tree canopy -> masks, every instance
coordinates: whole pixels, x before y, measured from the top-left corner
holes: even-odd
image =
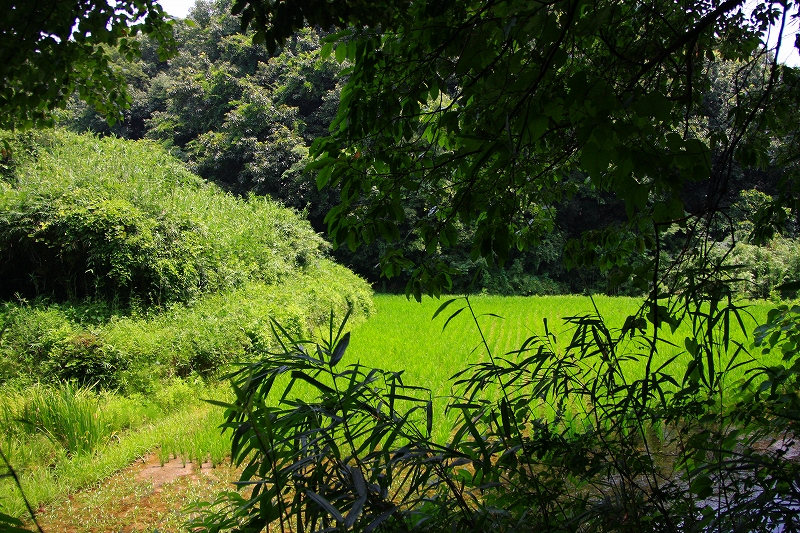
[[[129,101],[123,76],[111,66],[110,50],[115,49],[129,60],[139,55],[139,43],[131,38],[140,32],[150,35],[159,43],[158,54],[165,58],[174,46],[170,21],[159,4],[152,0],[78,0],[70,2],[55,0],[2,0],[3,23],[0,32],[0,76],[4,80],[0,92],[0,128],[26,127],[52,124],[52,111],[65,106],[75,90],[84,101],[91,102],[114,121]]]
[[[471,256],[503,264],[512,248],[537,244],[556,224],[553,206],[584,185],[622,200],[627,217],[623,227],[593,229],[568,246],[573,264],[591,263],[632,273],[628,265],[631,252],[656,247],[660,232],[677,222],[688,235],[715,216],[726,199],[734,168],[780,168],[782,184],[791,184],[796,156],[797,71],[780,65],[761,40],[772,24],[781,32],[797,7],[774,2],[759,4],[748,14],[742,0],[682,3],[561,0],[551,2],[499,1],[347,2],[270,2],[239,0],[232,9],[272,49],[303,24],[341,27],[322,50],[348,65],[339,113],[328,138],[317,140],[311,151],[320,184],[341,186],[341,202],[327,216],[329,232],[335,244],[356,247],[380,236],[398,244],[382,257],[383,273],[390,276],[406,268],[415,272],[408,291],[416,295],[448,287],[451,268],[438,253],[452,245],[458,223],[475,225]],[[400,233],[406,199],[411,193],[424,199],[424,212],[405,235]],[[408,260],[401,243],[409,238],[420,239],[429,253],[425,262]],[[733,65],[729,85],[711,102],[709,95],[723,65]],[[786,218],[783,210],[774,206],[763,210],[762,231]]]
[[[416,295],[445,289],[466,290],[465,275],[488,263],[492,285],[520,286],[556,278],[563,290],[580,290],[561,265],[585,267],[602,287],[608,280],[625,279],[629,291],[646,291],[657,248],[680,258],[682,248],[705,229],[723,227],[718,210],[738,203],[738,191],[755,189],[778,197],[746,215],[752,235],[764,238],[789,220],[783,207],[793,207],[792,177],[796,170],[797,73],[775,62],[776,53],[761,42],[771,23],[781,31],[797,7],[763,3],[746,13],[743,2],[672,4],[665,2],[398,2],[265,2],[257,1],[198,2],[187,23],[169,24],[158,6],[131,3],[156,18],[128,18],[134,29],[119,28],[118,48],[94,47],[102,62],[74,57],[71,64],[100,68],[111,77],[91,77],[94,97],[68,76],[56,100],[29,91],[28,115],[6,115],[8,124],[44,123],[73,87],[95,107],[73,106],[70,127],[135,138],[152,137],[173,148],[198,173],[238,193],[268,194],[309,212],[319,231],[326,211],[329,234],[346,262],[372,277],[379,255],[382,271]],[[49,46],[104,42],[89,31],[82,39],[43,39]],[[176,54],[164,62],[165,42],[158,28],[175,33]],[[111,129],[96,117],[94,109],[123,120]],[[132,38],[139,24],[156,39]],[[122,115],[110,99],[132,104]],[[27,66],[46,57],[47,47],[37,51]],[[243,24],[255,42],[235,32]],[[321,139],[332,119],[331,136]],[[324,192],[313,191],[314,176]],[[83,7],[103,10],[96,1]]]

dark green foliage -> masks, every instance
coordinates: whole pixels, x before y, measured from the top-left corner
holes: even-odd
[[[2,3],[3,25],[0,35],[0,76],[4,81],[0,93],[0,128],[7,129],[52,125],[54,111],[65,106],[73,92],[108,116],[111,122],[120,118],[121,110],[129,102],[124,80],[111,64],[111,49],[130,61],[140,55],[139,43],[134,37],[141,32],[154,38],[160,57],[166,57],[174,48],[171,24],[160,5],[154,1],[128,0],[110,2],[103,0],[84,0],[73,2],[54,0],[42,0],[34,2],[7,1]]]
[[[792,122],[768,111],[778,107],[790,116],[795,75],[751,54],[765,22],[780,15],[760,7],[749,22],[740,19],[731,1],[698,22],[705,5],[688,11],[666,4],[664,20],[692,36],[684,42],[670,30],[659,38],[659,22],[615,2],[589,7],[580,2],[561,2],[555,12],[577,16],[539,17],[536,7],[506,2],[484,13],[483,2],[414,4],[412,16],[404,4],[349,3],[345,8],[321,3],[199,2],[189,15],[194,25],[175,22],[178,55],[162,62],[152,39],[136,39],[143,59],[132,62],[113,52],[110,59],[127,80],[132,102],[122,121],[110,127],[92,109],[77,103],[63,122],[73,129],[138,138],[146,136],[163,142],[202,176],[240,194],[268,194],[290,206],[306,210],[316,231],[325,230],[324,215],[340,201],[340,184],[317,192],[314,169],[304,169],[311,142],[327,134],[339,103],[340,84],[359,83],[364,95],[344,101],[356,113],[341,124],[362,124],[333,131],[341,145],[354,150],[336,162],[359,175],[379,152],[387,161],[394,150],[374,149],[401,133],[416,132],[388,166],[405,173],[404,150],[422,173],[410,173],[408,183],[385,181],[392,194],[374,197],[403,206],[379,207],[373,217],[381,223],[342,233],[336,258],[374,282],[391,291],[413,288],[416,277],[433,286],[443,282],[453,292],[605,291],[609,293],[642,294],[645,289],[628,281],[630,263],[641,267],[651,254],[650,210],[659,222],[730,206],[737,190],[756,187],[778,199],[778,182],[793,174]],[[375,33],[327,35],[319,29],[354,21],[382,25]],[[535,250],[547,244],[551,230],[571,248],[542,266]],[[756,219],[767,234],[789,220],[784,211],[766,206]],[[478,44],[456,45],[464,37],[462,17],[476,16]],[[356,51],[359,40],[374,38],[382,47],[376,61]],[[467,100],[479,112],[474,125],[453,121]],[[640,49],[663,52],[636,78]],[[528,44],[552,51],[519,64],[514,63]],[[451,169],[460,176],[462,159],[487,171],[449,181]],[[396,102],[398,86],[421,108],[419,117]],[[243,22],[256,29],[273,51],[237,32]],[[367,193],[344,220],[359,223],[370,197]],[[693,181],[691,167],[711,163],[712,179]],[[496,240],[491,235],[503,217],[517,210],[517,216]],[[497,191],[494,208],[482,209],[479,199],[482,190]],[[679,255],[685,243],[674,239],[662,252]],[[470,192],[462,199],[452,196],[459,184],[470,184]],[[497,147],[481,163],[476,145]],[[705,145],[701,151],[684,150],[680,144],[692,140]],[[528,249],[498,253],[506,240]],[[503,169],[536,185],[508,181]],[[540,81],[528,95],[519,89],[534,78]],[[514,12],[513,28],[495,22]],[[505,270],[514,263],[524,265],[523,276]],[[480,69],[490,56],[497,60],[497,69]],[[593,67],[602,64],[606,78],[594,79]],[[564,53],[570,58],[564,66],[549,60]],[[626,28],[652,26],[645,36]],[[694,57],[685,54],[692,39],[697,39]],[[365,175],[385,175],[380,163]],[[234,3],[243,12],[242,20],[230,14]],[[759,108],[754,116],[739,111],[751,105]],[[557,285],[526,283],[547,277]],[[483,54],[460,54],[463,49],[484,49]],[[524,128],[530,114],[536,119],[530,132]],[[553,41],[557,27],[569,38]],[[618,34],[619,42],[608,41],[603,32]],[[263,28],[270,21],[280,20],[281,28]],[[429,27],[448,27],[448,32],[426,32]],[[514,139],[518,151],[503,155]],[[786,150],[767,139],[784,139]],[[680,131],[681,143],[665,135]],[[466,207],[461,211],[447,212],[447,205]],[[783,195],[791,202],[790,179]],[[295,26],[305,20],[316,29]],[[383,68],[383,78],[369,73]],[[607,156],[607,170],[597,170]],[[581,111],[580,101],[594,102]],[[430,135],[451,138],[441,143]],[[348,246],[368,243],[352,252]],[[615,240],[617,232],[632,237]],[[551,101],[555,116],[546,114]],[[711,35],[714,25],[725,28]]]
[[[758,130],[741,125],[736,108],[757,102],[772,74],[763,62],[737,63],[733,52],[727,49],[724,61],[695,61],[691,99],[682,94],[678,105],[651,105],[659,97],[645,96],[652,78],[630,94],[641,101],[634,107],[623,94],[615,104],[604,101],[611,93],[592,87],[590,79],[566,85],[567,69],[543,80],[542,91],[521,102],[522,107],[542,99],[569,102],[596,98],[599,111],[573,112],[550,121],[560,125],[542,131],[541,144],[527,138],[521,125],[525,120],[511,113],[508,131],[502,116],[470,126],[438,121],[449,108],[456,117],[462,88],[456,80],[469,78],[471,61],[480,64],[480,56],[461,57],[462,71],[447,79],[447,69],[438,72],[435,61],[453,62],[448,50],[422,44],[417,52],[432,55],[406,64],[403,46],[412,46],[401,38],[393,44],[387,36],[385,53],[392,57],[397,46],[398,62],[385,65],[390,77],[399,75],[410,99],[418,101],[422,115],[407,115],[416,138],[402,149],[447,159],[449,153],[457,175],[461,158],[479,163],[473,146],[434,142],[432,134],[462,139],[461,127],[475,127],[473,143],[488,146],[499,134],[501,144],[518,134],[519,151],[506,159],[501,148],[475,169],[492,163],[511,172],[529,173],[544,180],[529,197],[521,182],[510,185],[492,201],[498,205],[482,217],[476,188],[462,199],[451,197],[458,183],[487,183],[487,191],[505,185],[492,182],[493,170],[450,183],[449,177],[436,184],[445,167],[434,165],[432,174],[426,174],[427,156],[415,159],[429,185],[417,186],[412,172],[407,183],[379,201],[403,204],[379,207],[375,218],[382,222],[337,240],[336,258],[376,283],[383,273],[382,287],[393,292],[414,286],[408,282],[421,276],[427,284],[443,284],[454,292],[530,293],[604,291],[613,294],[644,294],[641,285],[628,282],[630,265],[643,266],[649,257],[652,228],[644,211],[652,210],[658,220],[680,219],[684,212],[701,213],[709,208],[708,202],[727,207],[734,199],[731,193],[707,196],[721,179],[730,191],[757,186],[773,195],[779,178],[791,171],[777,166],[782,157],[760,157],[758,164],[731,155],[721,138],[765,148],[765,140],[756,138]],[[314,228],[323,232],[325,214],[340,201],[339,184],[317,192],[314,169],[305,169],[309,144],[326,134],[339,102],[340,83],[340,69],[360,71],[362,56],[349,56],[363,35],[340,34],[327,37],[317,29],[287,33],[291,25],[274,31],[287,39],[271,56],[247,35],[238,34],[239,20],[229,14],[230,2],[199,3],[189,16],[196,25],[176,24],[179,55],[161,63],[147,40],[142,41],[143,61],[118,63],[129,81],[133,104],[124,121],[110,129],[93,118],[91,111],[78,109],[66,122],[72,128],[115,133],[129,138],[150,137],[165,143],[200,175],[242,195],[248,191],[269,195],[295,208],[306,209]],[[619,137],[633,147],[650,144],[624,140],[637,136],[636,120],[654,121],[660,145],[639,153],[628,149],[617,154],[621,160],[630,156],[636,174],[655,172],[659,177],[640,181],[614,173],[633,172],[627,163],[609,167],[608,176],[591,175],[581,165],[592,158],[579,156],[576,146],[589,141],[590,150],[608,155],[616,149],[596,150],[603,130],[603,114],[622,113],[629,124],[602,142]],[[430,17],[432,25],[455,23],[473,7],[438,5],[437,9],[408,19],[398,4],[373,13],[372,6],[310,9],[291,3],[274,8],[284,22],[320,17],[345,24],[350,16],[364,16],[414,34],[409,21]],[[360,121],[373,112],[393,126],[383,128],[367,121],[364,132],[374,127],[381,142],[388,142],[406,117],[384,106],[397,96],[391,82],[368,99],[353,98],[352,105],[372,111],[354,115]],[[367,168],[376,152],[388,157],[392,150],[376,150],[368,139],[339,128],[336,143],[358,143],[352,159],[337,159],[339,166]],[[716,134],[708,152],[673,154],[684,149],[666,142],[666,133],[679,122],[690,129],[684,137],[704,142]],[[502,250],[504,241],[523,247],[498,254],[488,238],[480,237],[516,208],[522,211],[495,243]],[[709,161],[719,173],[713,180],[691,181],[689,159],[702,166]],[[472,105],[501,114],[514,101],[488,98]],[[519,24],[508,37],[512,47],[539,36]],[[611,4],[603,15],[624,26],[633,14]],[[513,72],[519,86],[534,73],[539,58]],[[503,89],[505,81],[482,92],[479,81],[464,94],[483,98]],[[786,98],[785,89],[795,82],[788,72],[773,92],[776,102]],[[515,70],[512,52],[497,51],[499,64]],[[548,247],[559,240],[555,256],[542,263],[538,249]],[[582,54],[575,54],[569,66],[590,73],[592,65],[583,65]],[[652,65],[655,76],[683,76],[662,65]],[[678,256],[685,244],[674,239],[663,252]],[[439,80],[437,110],[426,75]],[[353,204],[359,215],[344,219],[359,221],[369,194]],[[574,30],[589,42],[597,28],[591,26]],[[467,210],[445,214],[452,199]],[[516,198],[517,205],[500,206],[501,198]],[[491,30],[494,19],[488,15],[480,27]],[[692,22],[682,13],[672,13],[682,24]],[[523,274],[508,271],[512,264],[523,265]],[[365,175],[384,175],[380,164]],[[244,11],[263,9],[258,2],[251,2]],[[734,129],[741,126],[748,130],[740,140]],[[665,91],[679,91],[677,77],[673,87],[661,87]],[[401,157],[396,162],[401,175],[406,164]],[[575,96],[564,100],[563,85]],[[455,42],[464,35],[451,28]],[[557,156],[563,147],[576,153]],[[538,283],[539,279],[551,279],[555,285]],[[369,243],[351,252],[348,246]],[[597,135],[584,139],[596,125]],[[655,189],[666,187],[662,198]],[[516,6],[497,7],[514,12]],[[622,65],[632,58],[616,58]],[[646,128],[639,133],[647,137],[651,132]],[[569,12],[570,1],[561,6]],[[773,126],[769,135],[779,135]],[[580,17],[592,18],[588,11]]]
[[[386,277],[410,272],[409,294],[447,290],[459,265],[433,257],[453,247],[451,238],[459,224],[471,229],[470,257],[504,266],[514,248],[535,247],[564,220],[559,211],[576,196],[594,197],[605,205],[597,225],[576,224],[566,236],[573,241],[568,265],[608,270],[631,267],[631,258],[653,249],[654,233],[673,223],[686,224],[686,215],[709,216],[729,202],[735,171],[776,169],[788,185],[796,169],[788,150],[771,148],[777,140],[795,137],[794,98],[798,73],[771,61],[759,39],[766,26],[794,13],[794,8],[771,10],[761,4],[749,20],[738,11],[739,2],[648,5],[612,1],[597,3],[569,0],[550,3],[464,1],[395,4],[364,13],[370,3],[356,2],[337,8],[321,3],[241,1],[242,18],[271,44],[283,42],[295,24],[332,22],[344,30],[327,38],[323,52],[348,65],[348,77],[330,136],[317,141],[311,151],[319,184],[340,188],[342,195],[327,219],[333,244],[352,248],[381,239],[390,242],[380,264]],[[414,218],[407,217],[408,202],[421,205]],[[419,246],[425,249],[428,261],[416,257]]]

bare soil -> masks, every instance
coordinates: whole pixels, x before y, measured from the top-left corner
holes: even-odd
[[[213,501],[219,492],[232,489],[238,474],[237,470],[227,464],[214,466],[209,463],[199,465],[179,459],[173,459],[162,466],[157,453],[153,453],[94,487],[69,496],[67,500],[41,510],[37,517],[45,533],[98,533],[119,532],[124,533],[157,531],[161,533],[184,531],[183,525],[191,516],[191,511],[186,509],[187,505],[199,501]]]

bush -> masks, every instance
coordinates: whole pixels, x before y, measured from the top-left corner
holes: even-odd
[[[87,331],[83,330],[67,337],[56,343],[51,350],[49,358],[42,363],[43,376],[48,376],[53,380],[60,380],[77,383],[84,386],[91,386],[98,385],[104,388],[115,388],[119,384],[117,379],[118,373],[125,370],[127,366],[127,360],[119,350],[114,347],[103,342],[96,331]]]
[[[84,329],[81,321],[70,317],[80,313],[79,308],[85,306],[59,306],[40,301],[30,305],[25,303],[14,305],[6,302],[5,329],[0,340],[0,361],[4,370],[0,378],[0,383],[15,380],[24,384],[39,381],[54,383],[62,381],[75,381],[82,385],[97,385],[109,388],[117,387],[116,374],[126,368],[127,362],[123,354],[113,347],[103,342],[97,331]]]
[[[508,269],[495,268],[490,270],[484,270],[481,274],[481,280],[482,292],[489,294],[506,295],[506,296],[517,295],[529,296],[534,295],[556,295],[569,293],[569,288],[551,279],[547,273],[538,275],[528,273],[524,270],[523,261],[514,261]]]
[[[47,296],[58,301],[89,298],[128,305],[133,302],[161,305],[176,301],[187,302],[207,292],[237,287],[250,280],[276,283],[303,270],[314,268],[323,259],[327,244],[294,212],[281,207],[268,199],[252,196],[246,199],[236,198],[186,171],[182,164],[153,143],[74,135],[60,130],[31,136],[2,134],[13,146],[13,161],[7,164],[7,177],[0,190],[0,298]]]
[[[340,314],[351,310],[355,320],[362,320],[372,312],[371,291],[365,282],[343,267],[321,260],[317,268],[274,285],[250,281],[241,287],[203,296],[189,305],[176,304],[160,312],[114,316],[96,323],[95,318],[104,314],[104,308],[92,304],[54,305],[44,301],[6,305],[6,330],[0,341],[1,382],[12,380],[29,383],[40,380],[51,383],[74,379],[80,384],[121,389],[126,392],[153,392],[159,380],[198,375],[204,378],[212,377],[229,363],[251,360],[254,353],[274,348],[277,342],[270,326],[270,317],[280,320],[293,335],[306,338],[314,337],[322,324],[326,323],[331,309]]]
[[[16,305],[6,302],[4,312],[3,334],[0,338],[0,359],[3,363],[4,374],[0,377],[4,382],[11,379],[36,380],[41,374],[40,369],[46,364],[54,348],[79,330],[75,323],[68,318],[62,310],[57,307],[49,307],[38,304],[31,306],[24,304]]]
[[[370,314],[372,294],[364,281],[326,258],[327,245],[298,214],[262,197],[235,198],[187,171],[179,162],[152,143],[78,135],[57,131],[0,135],[12,145],[11,158],[4,162],[4,181],[0,183],[0,296],[20,302],[5,304],[4,321],[7,327],[0,339],[0,380],[59,382],[64,379],[132,392],[150,392],[158,379],[196,375],[207,378],[232,361],[247,360],[254,349],[272,348],[274,341],[267,317],[279,319],[295,335],[310,336],[333,308],[339,314],[352,308],[356,317]]]

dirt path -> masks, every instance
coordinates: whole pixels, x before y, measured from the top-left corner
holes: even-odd
[[[232,483],[237,477],[237,470],[225,464],[214,467],[208,462],[200,466],[177,459],[172,460],[162,466],[157,453],[153,453],[94,487],[72,495],[66,500],[42,510],[38,517],[45,533],[92,533],[153,531],[157,529],[161,533],[184,531],[181,526],[191,516],[185,507],[192,502],[213,500],[220,491],[232,489]]]

